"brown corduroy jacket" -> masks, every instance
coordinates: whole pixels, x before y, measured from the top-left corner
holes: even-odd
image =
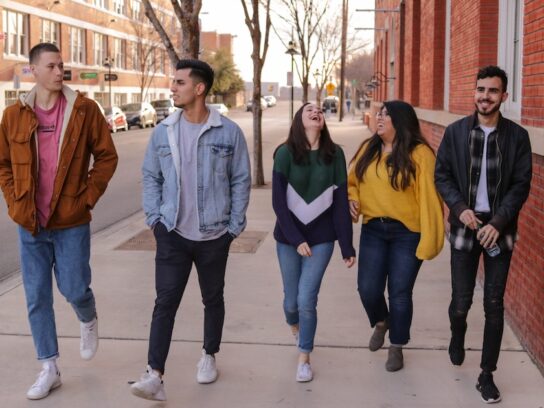
[[[44,228],[57,229],[72,227],[90,222],[91,216],[90,211],[104,192],[116,168],[118,159],[115,147],[106,122],[96,103],[64,85],[62,90],[67,102],[59,146],[59,152],[53,194],[50,205],[50,215]],[[38,177],[37,118],[33,109],[36,93],[34,88],[15,104],[5,109],[0,126],[0,187],[7,203],[9,216],[18,224],[35,234],[38,230],[38,221],[35,198]],[[89,169],[91,155],[93,159],[92,168]]]

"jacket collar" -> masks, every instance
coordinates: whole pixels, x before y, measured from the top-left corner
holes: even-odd
[[[34,110],[35,99],[36,99],[37,88],[35,85],[28,94],[19,96],[19,99],[23,107],[27,106]],[[64,84],[61,91],[65,97],[67,101],[67,106],[73,106],[78,96],[78,93],[74,91]]]
[[[474,114],[469,117],[469,129],[472,130],[480,126],[480,124],[478,118],[478,112],[476,111],[475,110]],[[501,112],[499,112],[499,118],[496,129],[498,130],[502,129],[504,123],[504,119]]]
[[[210,113],[207,120],[205,124],[206,127],[218,127],[222,126],[221,117],[220,113],[215,109],[208,107]],[[181,118],[182,113],[184,109],[179,109],[170,115],[160,123],[167,126],[173,126],[178,123]]]

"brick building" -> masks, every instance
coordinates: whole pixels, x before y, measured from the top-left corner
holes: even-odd
[[[378,84],[374,96],[378,102],[387,99],[403,99],[415,106],[424,132],[435,149],[439,145],[446,125],[474,111],[473,98],[476,74],[479,67],[495,63],[506,70],[509,76],[509,99],[501,108],[503,115],[521,124],[529,131],[533,152],[533,178],[530,196],[521,213],[519,224],[520,239],[514,252],[505,301],[507,319],[525,347],[542,370],[544,366],[544,255],[544,234],[543,230],[544,206],[544,0],[376,0],[374,8],[386,10],[375,13],[375,74]],[[374,103],[372,109],[377,110],[379,103]]]
[[[168,97],[172,71],[170,61],[154,30],[143,13],[144,9],[140,0],[1,0],[0,7],[2,17],[0,21],[0,111],[15,101],[19,94],[28,92],[34,84],[28,63],[28,52],[33,45],[43,41],[53,42],[60,48],[65,65],[65,83],[99,102],[104,106],[110,106],[110,83],[105,75],[110,71],[118,77],[111,82],[111,100],[114,105]],[[169,33],[182,32],[168,0],[155,0],[153,4],[157,15]],[[111,61],[111,68],[104,64]],[[172,38],[173,43],[181,38]]]

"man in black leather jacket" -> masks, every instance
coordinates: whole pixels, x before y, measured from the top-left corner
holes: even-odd
[[[496,370],[502,338],[504,322],[503,300],[514,243],[517,239],[517,222],[519,213],[529,194],[532,171],[532,156],[528,131],[502,116],[498,108],[508,98],[506,73],[497,66],[488,66],[478,71],[474,101],[476,110],[473,115],[460,119],[447,127],[437,154],[435,181],[437,189],[449,208],[451,255],[452,299],[449,308],[450,325],[452,334],[448,352],[453,365],[462,365],[465,356],[464,341],[467,325],[466,320],[472,301],[478,267],[481,254],[484,258],[484,300],[485,322],[480,375],[476,386],[485,403],[496,402],[501,399],[500,393],[493,380],[492,372]]]

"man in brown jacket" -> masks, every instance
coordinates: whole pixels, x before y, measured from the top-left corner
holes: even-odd
[[[94,296],[90,287],[91,273],[89,262],[90,254],[90,211],[104,192],[117,166],[117,155],[107,124],[96,103],[63,85],[63,62],[58,48],[54,44],[42,43],[32,48],[29,55],[31,69],[36,81],[35,87],[15,104],[5,109],[0,126],[0,185],[8,207],[8,214],[18,225],[22,277],[25,291],[30,325],[38,358],[44,366],[37,380],[26,393],[29,399],[45,398],[51,390],[61,385],[60,374],[55,361],[59,357],[53,305],[52,278],[53,269],[58,288],[76,312],[81,328],[80,355],[86,361],[94,357],[98,344],[97,322]],[[91,155],[94,163],[89,171]]]

